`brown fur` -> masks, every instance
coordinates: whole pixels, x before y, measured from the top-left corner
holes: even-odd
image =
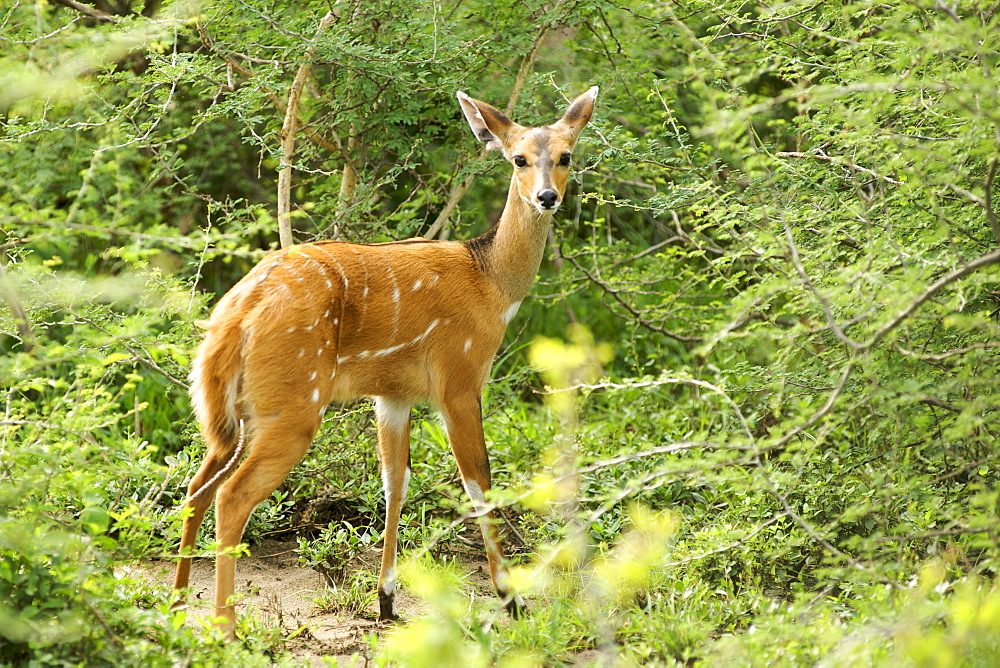
[[[572,149],[591,112],[597,89],[591,89],[570,106],[573,116],[546,128],[523,128],[492,107],[459,94],[460,104],[477,138],[500,146],[508,159],[528,162],[515,170],[502,218],[488,234],[470,242],[411,240],[375,245],[329,242],[304,244],[269,254],[220,300],[204,327],[206,332],[192,371],[192,397],[209,452],[189,486],[181,543],[182,555],[191,550],[205,512],[215,497],[220,553],[217,558],[216,610],[232,633],[235,617],[230,598],[234,589],[234,558],[221,552],[238,544],[252,509],[270,495],[309,448],[328,402],[374,395],[386,500],[386,532],[379,586],[382,618],[394,619],[396,533],[409,470],[409,409],[416,401],[429,400],[441,410],[462,478],[475,504],[482,505],[491,480],[481,419],[480,396],[507,324],[529,290],[541,260],[552,212],[539,203],[545,190],[564,196],[569,169],[558,164],[560,156]],[[498,535],[486,516],[483,526],[491,575],[509,610],[518,611],[520,599],[508,592]],[[179,559],[174,588],[188,586],[190,557]]]

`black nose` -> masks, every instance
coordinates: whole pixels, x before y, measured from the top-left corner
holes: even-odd
[[[538,193],[538,199],[543,209],[554,209],[558,202],[558,194],[553,190],[547,189]]]

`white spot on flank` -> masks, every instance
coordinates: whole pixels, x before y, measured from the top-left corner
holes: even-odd
[[[464,353],[468,353],[471,348],[472,344],[472,339],[470,338],[465,341],[464,348]]]
[[[298,354],[298,358],[302,358],[304,356],[305,352],[305,350],[301,348]]]
[[[506,325],[512,320],[518,311],[521,301],[516,301],[510,305],[502,315],[501,318],[502,322]]]
[[[339,318],[335,318],[333,321],[334,326],[339,324]]]
[[[324,350],[323,348],[319,348],[317,351],[317,356],[321,356]]]
[[[417,279],[414,283],[412,289],[414,291],[418,290],[421,287],[422,283],[422,279]]]
[[[337,270],[341,278],[345,294],[348,287],[348,280],[342,266],[335,255],[331,253],[327,248],[317,247],[318,250],[326,255]],[[328,280],[327,282],[328,287],[332,287]]]
[[[330,310],[329,309],[324,313],[323,317],[324,319],[328,318],[330,314]]]
[[[311,381],[316,379],[317,375],[317,371],[314,370],[311,375],[309,379]]]
[[[312,402],[316,404],[319,400],[319,392],[318,388],[314,388],[312,395]]]
[[[372,353],[372,357],[379,357],[383,356],[388,355],[399,350],[403,348],[409,344],[400,344],[384,349]]]
[[[414,339],[413,343],[421,342],[429,335],[432,330],[436,328],[439,323],[438,319],[433,320],[424,333]]]
[[[438,325],[441,321],[434,319],[423,333],[406,342],[382,349],[374,351],[363,350],[355,355],[337,356],[337,363],[340,364],[354,357],[361,359],[370,357],[375,358],[386,356],[399,351],[407,347],[421,343]],[[471,345],[471,339],[467,346],[466,352],[468,352],[468,346]]]
[[[305,331],[307,331],[308,332],[313,330],[313,326],[312,325],[305,327]]]
[[[385,265],[387,275],[391,281],[393,293],[392,298],[394,305],[394,310],[392,322],[392,328],[387,339],[389,343],[394,343],[398,331],[400,312],[400,293],[397,278],[391,265]]]
[[[296,328],[293,326],[286,329],[287,334],[288,333],[291,333],[295,331]]]

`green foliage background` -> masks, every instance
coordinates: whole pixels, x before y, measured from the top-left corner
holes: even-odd
[[[576,154],[577,173],[534,292],[514,322],[487,391],[487,426],[501,503],[518,532],[510,537],[534,612],[483,633],[477,620],[503,618],[457,600],[445,562],[465,504],[439,426],[423,411],[414,431],[414,475],[403,546],[440,559],[416,566],[406,582],[428,598],[428,615],[380,642],[370,655],[379,663],[560,663],[755,665],[844,664],[993,665],[1000,653],[998,406],[999,226],[994,194],[1000,150],[1000,27],[993,3],[707,2],[499,1],[267,3],[254,0],[14,3],[0,8],[0,276],[6,308],[0,308],[0,664],[176,664],[197,653],[205,663],[285,661],[281,639],[248,622],[237,646],[184,626],[165,592],[126,574],[135,558],[170,555],[178,533],[177,510],[202,448],[184,390],[199,317],[276,242],[276,177],[287,92],[302,62],[312,62],[300,106],[292,197],[295,237],[380,241],[419,235],[470,239],[497,219],[505,197],[506,165],[478,152],[453,100],[456,89],[503,107],[523,124],[551,121],[572,96],[600,84],[597,113]],[[251,522],[247,539],[296,526],[292,516],[312,499],[329,499],[349,521],[299,536],[303,562],[332,570],[373,544],[381,503],[370,416],[363,405],[333,410],[313,451]],[[567,323],[579,322],[614,351],[600,378],[577,389],[569,408],[538,393],[554,381],[528,362],[527,344],[540,336],[574,339],[547,355],[554,365],[591,345]],[[363,610],[363,598],[329,604]],[[458,201],[444,225],[438,214]]]

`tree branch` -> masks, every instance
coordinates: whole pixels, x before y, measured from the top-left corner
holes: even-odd
[[[906,356],[923,361],[942,361],[955,356],[964,355],[976,350],[984,350],[1000,348],[1000,342],[995,342],[987,341],[985,342],[977,342],[961,348],[952,349],[941,353],[933,354],[920,354],[904,348],[897,341],[894,345],[897,351]]]
[[[475,175],[469,174],[461,181],[454,181],[450,189],[448,199],[433,224],[429,227],[424,236],[429,239],[435,238],[446,229],[450,217],[461,199],[471,186]],[[523,58],[504,111],[509,116],[515,107],[542,40],[549,30],[549,24],[544,21],[535,36],[527,55]],[[488,149],[484,148],[480,151],[481,158],[488,153]]]
[[[943,288],[985,266],[1000,262],[1000,249],[996,249],[977,258],[966,264],[961,266],[946,274],[932,284],[912,302],[903,309],[891,320],[881,328],[866,342],[860,345],[858,350],[867,350],[872,347],[887,334],[897,327],[916,310]]]
[[[292,158],[294,154],[295,136],[299,124],[298,109],[304,84],[310,70],[316,46],[315,41],[306,51],[303,57],[304,62],[300,66],[289,90],[288,99],[281,134],[281,166],[279,171],[277,200],[279,235],[281,247],[285,249],[294,243],[291,226],[290,209],[290,199],[292,168]],[[316,37],[323,33],[336,16],[330,10],[321,20],[317,29]]]
[[[74,0],[55,0],[56,3],[79,12],[95,20],[106,23],[116,23],[120,21],[119,17],[114,16]]]
[[[835,335],[839,339],[852,350],[858,350],[859,344],[846,335],[837,323],[828,301],[819,291],[812,282],[801,263],[794,241],[790,227],[785,223],[784,230],[792,262],[801,279],[807,288],[819,301],[831,330]]]

